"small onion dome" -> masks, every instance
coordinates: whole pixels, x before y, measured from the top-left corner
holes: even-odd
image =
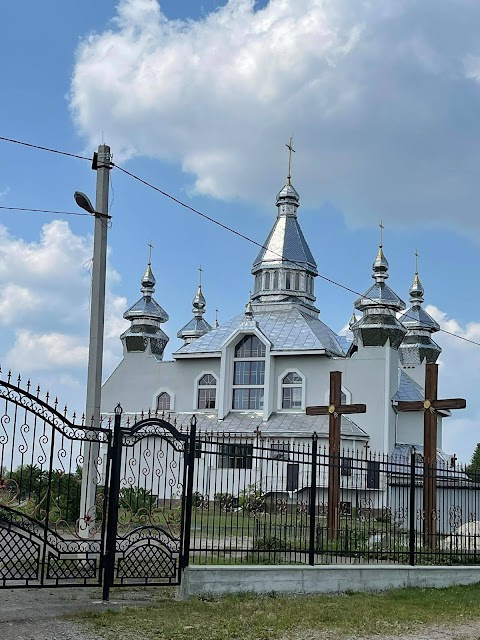
[[[198,315],[202,316],[205,311],[206,301],[202,291],[201,285],[199,285],[197,292],[192,302],[193,308],[193,312],[196,316]]]
[[[388,278],[388,274],[389,264],[384,254],[382,245],[379,245],[378,253],[373,263],[372,267],[374,272],[372,276],[376,280]]]
[[[424,300],[424,289],[419,279],[418,271],[417,273],[416,271],[413,283],[409,291],[410,295],[410,302],[415,303],[421,304]]]
[[[292,202],[298,205],[300,199],[298,193],[289,180],[287,182],[280,192],[277,195],[276,202],[277,206],[283,202],[287,201]]]
[[[247,303],[245,307],[245,317],[251,319],[253,319],[254,314],[253,309],[251,298]]]

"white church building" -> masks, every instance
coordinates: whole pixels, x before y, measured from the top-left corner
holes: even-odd
[[[310,440],[315,432],[319,439],[319,447],[328,446],[328,416],[306,416],[305,407],[328,403],[330,371],[342,371],[342,399],[348,403],[364,403],[368,411],[354,416],[354,420],[342,415],[340,447],[354,454],[366,449],[379,454],[405,454],[413,444],[421,454],[423,437],[423,412],[401,413],[395,409],[398,400],[422,400],[426,363],[436,362],[441,350],[431,337],[440,327],[423,308],[424,292],[417,273],[411,286],[409,308],[387,284],[389,266],[381,244],[373,264],[373,283],[354,304],[361,317],[352,316],[348,336],[338,335],[321,320],[315,304],[315,279],[318,274],[316,263],[298,222],[299,196],[289,178],[276,198],[277,216],[267,240],[253,263],[254,291],[244,311],[218,326],[212,327],[204,318],[206,302],[200,285],[193,301],[193,319],[176,334],[183,342],[174,353],[171,361],[163,361],[164,350],[169,339],[160,326],[168,320],[168,315],[154,298],[155,280],[150,263],[142,280],[142,297],[123,314],[132,325],[121,335],[124,357],[102,387],[102,413],[109,414],[120,401],[125,414],[138,414],[142,411],[157,410],[175,426],[188,425],[193,414],[197,416],[197,431],[229,435],[232,451],[209,459],[207,451],[199,452],[197,478],[208,473],[226,473],[230,469],[248,469],[252,475],[252,462],[245,459],[251,449],[235,454],[235,444],[262,434],[262,443],[281,440],[295,445]],[[447,465],[449,458],[442,453],[442,418],[440,414],[437,446],[439,459]]]

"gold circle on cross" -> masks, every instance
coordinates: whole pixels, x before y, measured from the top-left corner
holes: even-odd
[[[336,409],[336,407],[332,404],[333,405],[329,405],[328,410],[329,413],[331,414],[335,413]]]
[[[429,400],[425,400],[423,405],[424,407],[424,409],[430,409],[431,407],[431,401]]]

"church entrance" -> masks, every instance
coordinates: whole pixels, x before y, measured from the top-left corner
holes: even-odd
[[[86,424],[85,419],[67,418],[67,411],[47,394],[42,397],[40,389],[32,389],[29,381],[23,389],[20,378],[14,381],[10,374],[0,384],[0,588],[65,587],[103,587],[103,597],[107,600],[111,586],[178,585],[189,554],[189,537],[193,479],[195,421],[193,417],[189,432],[181,432],[165,420],[147,415],[130,424],[118,406],[114,418],[103,420],[100,425]]]

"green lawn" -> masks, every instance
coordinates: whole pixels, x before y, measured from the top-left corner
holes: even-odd
[[[281,596],[254,597],[245,595],[177,601],[164,592],[160,592],[153,606],[82,614],[82,621],[100,638],[119,638],[125,640],[247,640],[286,639],[305,640],[313,638],[345,638],[353,634],[385,636],[402,632],[410,632],[430,624],[459,624],[480,618],[480,584],[466,587],[453,587],[445,589],[405,589],[376,594],[355,594],[339,596],[317,596],[290,598]],[[117,596],[114,590],[112,600]]]

